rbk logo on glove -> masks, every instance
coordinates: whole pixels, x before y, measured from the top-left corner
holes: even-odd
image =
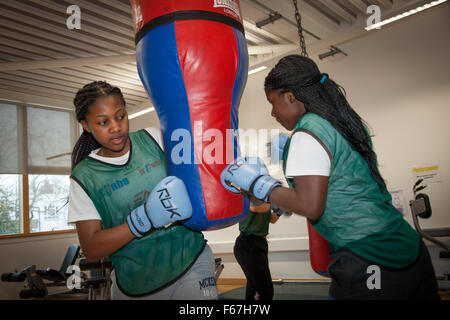
[[[174,207],[174,206],[171,200],[172,198],[170,195],[169,191],[165,188],[164,189],[158,190],[159,196],[160,201],[164,208],[168,210],[167,211],[171,213],[170,219],[172,219],[174,215],[181,217],[181,215],[175,211],[178,208]]]
[[[150,194],[145,204],[142,205],[133,210],[127,217],[127,222],[131,231],[136,237],[140,238],[155,229],[163,227],[177,221],[188,219],[192,216],[192,206],[185,186],[182,180],[173,176],[168,176],[161,180],[155,187]]]

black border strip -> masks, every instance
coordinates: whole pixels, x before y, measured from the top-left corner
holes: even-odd
[[[225,15],[213,12],[198,10],[188,10],[184,11],[178,11],[174,12],[155,18],[148,22],[136,33],[135,40],[136,46],[140,40],[150,31],[157,27],[176,21],[189,20],[208,20],[226,24],[231,26],[239,30],[245,35],[244,27],[240,22],[232,18]]]

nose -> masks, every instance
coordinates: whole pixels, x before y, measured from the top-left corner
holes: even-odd
[[[120,122],[116,121],[117,120],[113,120],[111,121],[110,130],[112,132],[120,132],[121,128],[121,126]]]

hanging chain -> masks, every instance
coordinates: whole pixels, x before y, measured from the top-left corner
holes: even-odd
[[[297,23],[298,30],[300,41],[301,52],[302,56],[308,57],[308,53],[307,55],[305,40],[303,34],[303,30],[301,20],[301,16],[298,9],[297,0],[293,0],[294,5],[295,9],[295,16]]]

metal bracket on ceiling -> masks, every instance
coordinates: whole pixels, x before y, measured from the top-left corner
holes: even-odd
[[[277,12],[273,13],[275,14],[269,14],[269,16],[268,18],[263,20],[256,23],[256,26],[259,28],[261,28],[266,25],[270,23],[272,23],[276,21],[277,20],[282,18],[281,14],[280,14]]]
[[[340,49],[334,46],[331,46],[330,49],[331,50],[327,52],[319,55],[320,60],[324,59],[328,57],[333,56],[340,53],[346,56],[348,56],[348,54],[344,52]]]

